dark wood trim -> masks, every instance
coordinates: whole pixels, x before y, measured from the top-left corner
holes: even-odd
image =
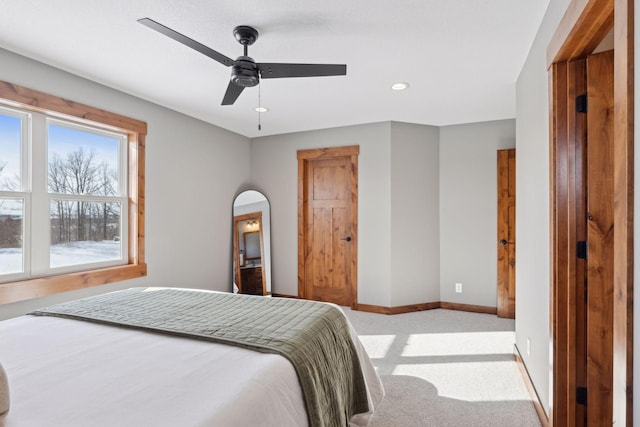
[[[33,279],[16,282],[0,283],[0,305],[7,303],[42,297],[59,293],[82,289],[94,286],[102,285],[114,282],[138,278],[146,276],[147,272],[147,264],[131,264],[129,265],[119,266],[54,276]]]
[[[428,310],[440,308],[440,302],[433,302],[429,303],[425,303],[408,305],[404,306],[388,307],[380,306],[376,305],[360,304],[356,304],[356,306],[351,308],[355,309],[353,310],[389,315],[400,314],[423,311]]]
[[[550,76],[551,80],[549,84],[551,105],[550,112],[550,167],[551,187],[550,191],[551,227],[551,246],[550,333],[553,343],[550,349],[550,416],[552,420],[564,420],[556,425],[572,425],[567,423],[569,414],[573,414],[571,397],[573,393],[572,389],[568,365],[569,354],[572,348],[568,336],[570,317],[567,310],[570,288],[568,267],[569,253],[572,247],[568,243],[570,227],[569,221],[568,190],[568,177],[569,173],[568,156],[569,125],[567,121],[568,117],[568,84],[567,80],[568,66],[565,62],[552,65]]]
[[[437,301],[435,302],[423,303],[401,306],[389,307],[374,305],[362,304],[358,304],[353,308],[354,310],[389,315],[416,312],[440,308],[445,309],[470,312],[489,314],[497,314],[497,308],[485,306],[464,304]]]
[[[274,297],[281,298],[285,298],[300,299],[300,297],[293,295],[282,294],[276,293],[271,293],[271,296]]]
[[[350,213],[349,217],[352,240],[350,249],[351,257],[350,273],[351,277],[351,307],[353,308],[357,304],[358,286],[357,276],[358,264],[358,201],[358,164],[359,146],[354,146],[349,149],[353,152],[350,156],[351,171],[350,194],[351,199],[350,204]]]
[[[592,52],[613,27],[614,19],[614,0],[573,0],[569,5],[558,27],[547,48],[547,64],[549,68],[553,63],[564,62],[583,57]]]
[[[358,303],[354,309],[353,307],[354,310],[373,313],[380,314],[390,315],[391,314],[391,307],[387,307],[375,305],[362,304]]]
[[[446,302],[441,302],[440,304],[443,309],[455,310],[462,311],[479,313],[490,314],[497,314],[497,308],[495,307],[476,305],[465,304]]]
[[[519,369],[528,391],[542,427],[550,427],[549,419],[540,400],[539,396],[521,356],[518,347],[514,343],[514,356]]]
[[[298,271],[297,275],[298,289],[298,294],[299,298],[305,299],[306,295],[305,286],[305,219],[304,215],[306,211],[305,192],[305,159],[300,157],[300,152],[298,152],[298,181],[297,185],[298,191],[298,218],[297,222],[298,228]]]
[[[4,283],[0,284],[0,305],[94,286],[146,276],[147,268],[145,260],[145,138],[147,131],[147,124],[141,121],[10,83],[0,81],[0,105],[40,113],[70,121],[85,124],[104,129],[128,134],[129,178],[129,191],[128,209],[129,221],[128,264],[126,265]]]
[[[145,146],[146,135],[141,133],[129,133],[129,177],[136,177],[136,179],[129,179],[129,264],[145,264],[145,196],[146,144]]]
[[[614,143],[614,250],[613,353],[613,418],[616,424],[622,426],[633,426],[633,303],[634,247],[633,243],[634,229],[633,217],[634,199],[634,0],[616,0],[614,14]]]
[[[430,303],[424,303],[402,306],[389,307],[390,314],[394,315],[395,314],[400,314],[414,312],[422,311],[440,308],[440,302],[434,302]]]
[[[90,124],[94,126],[98,124],[107,125],[113,130],[132,132],[147,135],[147,124],[141,121],[93,107],[45,93],[7,82],[0,81],[0,98],[10,101],[15,106],[23,109],[28,108],[29,110],[67,119],[72,116],[78,121]]]
[[[592,425],[610,425],[614,420],[617,425],[633,426],[632,402],[633,386],[633,179],[634,82],[633,77],[634,49],[634,21],[633,0],[572,0],[547,50],[550,78],[551,220],[551,297],[550,324],[552,341],[550,374],[551,378],[550,398],[551,422],[555,425],[571,425],[572,416],[567,413],[567,403],[572,400],[573,387],[568,364],[571,358],[571,343],[575,341],[571,321],[572,304],[569,284],[574,276],[567,262],[571,249],[569,237],[575,224],[567,216],[572,191],[568,155],[571,124],[567,122],[567,61],[585,57],[613,27],[614,36],[614,252],[613,397],[613,420],[591,420]]]
[[[350,146],[342,146],[322,148],[302,150],[297,151],[297,160],[312,159],[330,158],[337,157],[342,157],[355,156],[359,155],[359,145],[354,145]]]

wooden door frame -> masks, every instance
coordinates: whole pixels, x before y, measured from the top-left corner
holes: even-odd
[[[306,299],[305,282],[305,213],[306,209],[305,200],[305,164],[307,160],[328,159],[338,157],[349,157],[351,169],[350,174],[351,178],[350,187],[350,216],[349,220],[352,240],[350,244],[351,258],[350,272],[351,290],[351,308],[355,309],[357,305],[357,261],[358,229],[357,225],[358,205],[358,165],[359,145],[346,146],[301,150],[297,151],[298,167],[298,298]]]
[[[265,258],[263,238],[262,212],[258,211],[245,214],[239,215],[233,217],[233,241],[234,247],[233,254],[234,276],[235,282],[239,289],[239,293],[241,293],[242,289],[241,277],[239,265],[239,240],[238,223],[247,220],[256,220],[258,224],[260,236],[261,263],[263,271],[262,278],[262,288],[263,290],[262,295],[266,295],[266,278],[264,262]]]
[[[634,129],[634,0],[572,0],[548,47],[546,63],[549,67],[550,131],[551,285],[550,289],[551,379],[550,391],[551,425],[561,426],[572,425],[571,405],[575,402],[575,386],[569,373],[572,367],[575,341],[574,306],[570,296],[575,284],[575,272],[570,261],[576,257],[574,236],[578,219],[575,214],[575,200],[576,184],[572,174],[576,164],[570,151],[574,146],[573,118],[571,112],[575,101],[569,98],[573,83],[568,80],[569,61],[588,56],[612,28],[614,33],[614,244],[613,391],[613,418],[618,426],[633,426],[633,189],[634,157],[633,153]],[[611,420],[601,420],[604,425],[610,424]]]

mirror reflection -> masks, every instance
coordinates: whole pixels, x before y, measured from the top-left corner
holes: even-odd
[[[270,208],[267,198],[261,193],[255,190],[247,190],[237,195],[233,204],[233,292],[254,295],[271,295]]]

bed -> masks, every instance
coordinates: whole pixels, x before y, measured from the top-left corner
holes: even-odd
[[[263,297],[171,288],[133,288],[49,307],[24,316],[0,322],[0,359],[9,380],[11,407],[4,420],[5,427],[54,426],[308,426],[365,426],[384,394],[380,381],[355,332],[340,309],[330,304],[300,300]],[[327,340],[338,342],[336,355],[332,355]]]

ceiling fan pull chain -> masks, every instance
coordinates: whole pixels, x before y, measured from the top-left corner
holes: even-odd
[[[261,112],[262,108],[261,107],[261,85],[258,85],[259,90],[258,95],[259,95],[258,110],[259,115],[258,119],[258,130],[261,131]]]

